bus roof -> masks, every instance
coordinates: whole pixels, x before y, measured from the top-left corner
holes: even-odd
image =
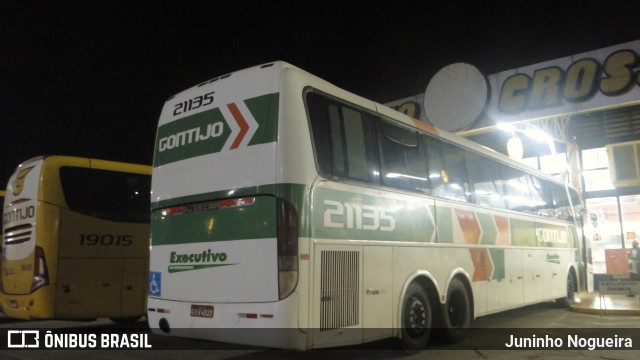
[[[18,166],[21,166],[36,161],[49,159],[57,161],[61,163],[83,161],[88,161],[90,167],[93,167],[108,170],[112,170],[151,175],[152,171],[152,167],[148,165],[137,164],[125,162],[106,160],[75,156],[53,155],[44,155],[31,158],[24,161]]]
[[[267,68],[273,68],[273,71],[280,72],[287,70],[292,70],[298,72],[302,75],[313,79],[314,83],[322,83],[338,89],[343,93],[348,94],[348,98],[343,99],[365,108],[370,108],[365,102],[374,103],[377,112],[387,118],[392,119],[426,134],[427,133],[470,150],[474,151],[493,158],[508,165],[538,176],[557,184],[564,185],[563,182],[547,173],[515,160],[501,153],[455,134],[435,127],[428,123],[411,117],[384,105],[368,99],[343,89],[296,66],[284,61],[274,61],[247,68],[222,75],[200,83],[194,86],[168,98],[167,101],[172,99],[195,88],[218,81],[230,78],[235,74],[254,71]],[[575,189],[572,185],[567,184],[570,188]]]

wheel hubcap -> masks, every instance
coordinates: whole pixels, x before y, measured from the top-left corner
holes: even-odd
[[[427,317],[425,307],[423,303],[417,299],[413,299],[413,300],[410,306],[410,310],[408,319],[409,321],[409,327],[414,334],[418,334],[422,332],[426,326]]]

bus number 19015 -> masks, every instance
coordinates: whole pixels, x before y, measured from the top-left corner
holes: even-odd
[[[95,246],[101,245],[104,246],[128,246],[132,245],[133,241],[133,235],[119,235],[105,234],[101,235],[97,234],[80,234],[80,245]]]

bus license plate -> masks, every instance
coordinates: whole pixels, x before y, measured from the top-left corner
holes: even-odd
[[[198,317],[213,318],[214,312],[214,307],[209,305],[191,305],[190,313],[191,317]]]

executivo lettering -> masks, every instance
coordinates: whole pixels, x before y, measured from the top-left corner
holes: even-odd
[[[182,264],[180,265],[169,265],[168,270],[169,273],[181,272],[195,270],[232,265],[231,263],[227,263],[227,254],[224,252],[214,252],[210,249],[201,252],[195,253],[180,254],[174,251],[171,252],[170,257],[170,264]]]

